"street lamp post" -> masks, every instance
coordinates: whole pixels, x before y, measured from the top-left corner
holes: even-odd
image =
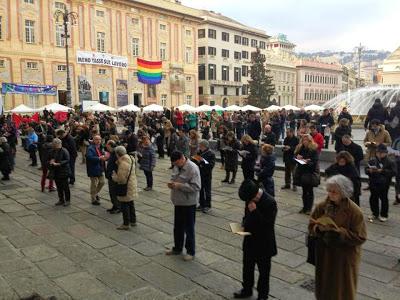
[[[63,24],[64,30],[64,34],[60,37],[64,38],[65,47],[66,55],[66,68],[67,76],[66,80],[67,88],[67,92],[66,96],[67,100],[67,106],[72,107],[71,83],[69,64],[69,53],[68,40],[70,37],[68,30],[68,24],[75,25],[78,17],[77,13],[73,12],[69,12],[67,8],[66,7],[64,11],[60,10],[57,10],[54,14],[57,23],[61,18]]]

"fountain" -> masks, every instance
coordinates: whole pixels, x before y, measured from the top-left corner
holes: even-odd
[[[360,88],[343,93],[330,100],[323,104],[323,107],[328,108],[334,108],[337,112],[341,111],[342,107],[346,106],[351,114],[360,116],[367,115],[368,111],[372,106],[376,98],[380,98],[384,107],[394,106],[397,100],[400,100],[400,87],[370,86],[372,87],[366,87]]]

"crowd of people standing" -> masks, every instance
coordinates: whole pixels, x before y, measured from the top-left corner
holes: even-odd
[[[254,264],[258,265],[260,275],[258,291],[260,299],[267,299],[269,290],[267,283],[269,277],[271,256],[276,255],[276,246],[266,245],[265,236],[274,245],[275,239],[273,229],[276,213],[274,172],[276,168],[276,151],[282,151],[285,168],[285,183],[280,189],[302,189],[302,203],[301,214],[311,215],[310,235],[326,238],[330,243],[344,234],[345,242],[357,247],[364,241],[366,236],[359,210],[361,190],[361,166],[365,160],[365,171],[369,179],[371,221],[387,222],[388,216],[388,192],[394,176],[396,180],[396,197],[393,204],[400,204],[400,160],[398,155],[400,130],[400,99],[390,111],[377,99],[368,113],[364,124],[366,132],[364,143],[366,150],[365,156],[362,147],[351,140],[353,117],[344,107],[337,117],[333,110],[326,109],[321,113],[285,111],[255,113],[251,112],[196,113],[177,110],[142,114],[121,112],[116,115],[108,113],[69,113],[66,121],[61,123],[55,119],[52,112],[45,112],[38,123],[22,123],[17,127],[9,115],[0,118],[0,170],[5,181],[9,180],[15,165],[15,158],[19,135],[23,149],[29,154],[32,167],[38,166],[38,155],[42,174],[40,185],[42,192],[49,191],[57,191],[58,197],[57,206],[67,206],[74,200],[69,187],[75,184],[75,165],[80,152],[82,164],[86,164],[87,175],[90,181],[90,201],[93,206],[101,205],[100,193],[107,180],[109,195],[112,207],[107,210],[110,214],[122,213],[123,223],[116,229],[127,230],[136,225],[135,202],[138,198],[137,167],[144,172],[146,183],[145,192],[152,192],[154,184],[153,172],[159,159],[169,156],[171,161],[171,180],[168,184],[174,209],[174,246],[166,255],[181,255],[184,245],[186,249],[185,261],[191,261],[195,255],[195,211],[209,213],[212,206],[212,176],[216,161],[216,151],[220,154],[221,168],[226,172],[222,184],[235,184],[239,165],[242,170],[244,180],[239,191],[240,198],[246,202],[246,212],[241,225],[252,234],[245,237],[244,252],[243,290],[235,294],[235,298],[244,298],[250,295],[254,279]],[[333,233],[317,220],[327,211],[350,208],[357,217],[356,236],[351,235],[351,228]],[[320,154],[331,143],[335,144],[336,161],[326,169],[328,196],[327,201],[314,208],[314,188],[321,184]],[[330,217],[338,224],[344,222],[339,215],[331,212]],[[316,288],[326,288],[322,272]],[[253,249],[261,245],[265,251],[261,253]],[[390,150],[398,156],[387,155]],[[319,299],[323,299],[325,294],[321,292]],[[254,214],[255,210],[261,211],[259,215]]]

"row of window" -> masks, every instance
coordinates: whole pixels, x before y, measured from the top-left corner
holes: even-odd
[[[275,87],[278,89],[276,90],[280,91],[282,90],[284,92],[294,92],[294,86],[282,86],[282,87],[279,85]]]
[[[249,91],[249,85],[245,84],[241,87],[236,87],[235,90],[235,95],[237,96],[244,95],[248,95]],[[228,91],[228,87],[223,87],[223,94],[224,96],[228,96],[229,95]],[[214,86],[210,86],[210,90],[209,93],[210,95],[214,95],[215,93],[215,88]],[[199,90],[199,95],[203,95],[204,93],[204,88],[200,86],[198,90]]]
[[[281,71],[275,71],[275,70],[271,72],[273,77],[276,82],[287,82],[285,83],[291,82],[295,82],[295,74],[293,73]]]
[[[306,89],[306,92],[304,94],[304,100],[329,100],[337,96],[337,93],[335,92],[329,91],[331,92],[325,91],[326,92],[319,91],[321,92],[313,92],[315,91],[308,92]]]
[[[305,82],[319,83],[326,84],[338,84],[338,77],[336,76],[337,77],[326,75],[319,75],[309,74],[305,74]]]
[[[214,47],[199,47],[198,50],[198,54],[201,55],[206,55],[206,49],[208,50],[207,53],[211,56],[216,56],[217,52],[217,49]],[[238,52],[240,51],[234,51],[234,59],[236,60],[245,59],[249,59],[249,53],[248,51],[244,51]],[[230,50],[226,49],[222,49],[221,54],[223,58],[229,58],[230,56]]]
[[[240,36],[238,35],[234,35],[234,42],[235,44],[239,44],[245,46],[249,46],[249,38]],[[262,49],[266,49],[266,42],[262,41],[258,41],[255,39],[250,39],[251,47],[256,48],[258,47]],[[217,31],[213,29],[208,29],[208,38],[215,39],[217,39]],[[231,41],[230,40],[230,34],[226,32],[221,32],[221,40],[227,42]],[[198,32],[198,37],[199,39],[207,37],[206,36],[206,29],[199,29]]]
[[[233,80],[236,82],[241,82],[242,78],[242,76],[244,77],[248,77],[249,73],[249,66],[243,66],[241,67],[242,68],[238,67],[233,68],[233,71],[234,75]],[[214,64],[208,64],[208,80],[217,80],[217,66]],[[221,66],[221,80],[225,81],[229,81],[230,79],[230,73],[229,66]],[[206,80],[206,65],[201,63],[198,67],[199,80]]]

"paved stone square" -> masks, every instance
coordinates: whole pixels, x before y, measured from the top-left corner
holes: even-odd
[[[169,199],[169,191],[166,185],[170,176],[168,159],[159,160],[155,172],[155,186],[152,192],[142,192],[145,180],[142,171],[138,170],[139,198],[136,202],[138,226],[127,232],[116,231],[116,226],[122,222],[122,215],[109,215],[105,210],[111,206],[106,186],[101,193],[102,203],[100,207],[91,206],[89,195],[89,180],[86,176],[85,166],[77,163],[77,182],[72,188],[72,205],[66,208],[53,206],[57,200],[56,193],[40,192],[40,170],[28,166],[27,154],[18,148],[17,166],[10,182],[0,184],[0,299],[9,300],[37,292],[45,296],[55,295],[59,299],[164,299],[187,300],[230,299],[233,292],[241,287],[241,237],[230,233],[228,223],[241,221],[244,204],[237,198],[237,189],[242,177],[240,170],[236,185],[220,184],[224,173],[217,163],[213,179],[213,210],[208,214],[198,213],[196,223],[197,256],[194,262],[185,262],[179,257],[165,257],[164,250],[172,245],[173,239],[172,235],[173,207]],[[301,204],[301,192],[283,191],[279,189],[283,182],[283,172],[278,171],[274,175],[279,211],[276,223],[276,230],[279,253],[273,260],[271,276],[271,297],[278,299],[313,299],[313,267],[305,262],[306,248],[304,244],[307,221],[307,216],[297,214]],[[400,256],[400,207],[391,206],[389,223],[368,224],[368,240],[364,245],[359,281],[359,299],[400,299],[400,266],[397,261]],[[361,202],[365,216],[369,214],[368,193],[364,192]],[[325,194],[322,186],[316,190],[316,200],[321,201]],[[391,190],[391,201],[395,198]]]

